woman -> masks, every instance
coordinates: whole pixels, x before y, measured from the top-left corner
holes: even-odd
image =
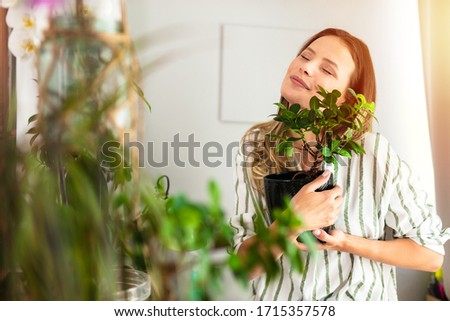
[[[336,186],[331,190],[320,192],[314,191],[326,182],[331,172],[325,171],[323,175],[304,187],[292,198],[291,203],[295,213],[300,213],[304,224],[289,235],[289,240],[295,244],[304,256],[305,269],[303,274],[295,273],[279,248],[268,248],[280,264],[281,273],[275,281],[267,282],[262,267],[255,268],[250,275],[255,300],[397,300],[395,266],[426,271],[437,271],[443,263],[443,243],[450,238],[450,229],[442,230],[441,221],[427,201],[425,193],[417,189],[416,181],[407,164],[400,159],[384,137],[369,132],[371,126],[368,121],[365,125],[366,133],[359,139],[367,153],[356,155],[340,164],[336,174]],[[329,91],[336,89],[345,94],[340,97],[340,101],[352,102],[348,87],[364,95],[368,101],[375,101],[376,91],[374,70],[368,48],[363,42],[343,30],[327,29],[320,32],[307,41],[289,67],[281,87],[281,101],[286,107],[297,102],[302,106],[308,106],[319,85]],[[251,127],[243,137],[241,151],[237,156],[237,179],[236,186],[237,198],[236,213],[230,221],[235,230],[235,245],[238,255],[245,258],[250,247],[258,241],[254,228],[255,201],[264,203],[263,177],[268,174],[296,169],[308,169],[310,162],[304,155],[301,145],[297,146],[300,157],[293,161],[277,155],[268,141],[267,133],[281,133],[283,123],[270,121]],[[297,241],[298,236],[309,229],[324,244],[318,244],[319,253],[315,259],[311,258],[305,246]],[[320,228],[333,224],[336,228],[327,233]],[[276,220],[268,228],[273,232],[277,230]]]

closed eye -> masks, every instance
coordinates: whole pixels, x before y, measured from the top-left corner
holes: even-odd
[[[307,61],[310,61],[310,58],[309,57],[305,55],[301,55],[301,58]]]
[[[329,68],[325,67],[321,69],[327,74],[333,76],[335,76],[335,74],[334,70],[333,70]]]

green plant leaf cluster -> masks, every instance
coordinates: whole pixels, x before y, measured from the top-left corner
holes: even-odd
[[[16,267],[20,272],[16,276],[16,296],[12,299],[43,300],[84,300],[113,299],[116,287],[111,267],[117,264],[116,255],[111,240],[108,212],[104,207],[104,200],[98,193],[96,178],[91,176],[93,167],[89,161],[71,160],[66,164],[67,170],[71,175],[66,186],[70,202],[62,202],[57,175],[50,169],[41,165],[34,155],[28,155],[20,164],[22,180],[20,194],[13,196],[20,204],[20,217],[13,245],[9,250],[14,256]]]
[[[220,187],[212,180],[208,185],[208,198],[206,202],[196,202],[179,193],[171,195],[167,195],[168,183],[166,187],[159,178],[154,186],[148,183],[152,180],[141,178],[139,185],[139,216],[134,220],[130,222],[125,213],[129,212],[133,201],[132,182],[125,184],[123,191],[117,194],[113,202],[113,212],[123,212],[117,225],[116,234],[118,238],[118,248],[126,252],[126,263],[140,270],[148,271],[152,280],[152,299],[161,300],[174,300],[182,298],[192,300],[207,300],[212,299],[224,289],[223,280],[223,273],[231,270],[242,283],[246,283],[246,273],[238,268],[244,267],[235,253],[227,251],[232,247],[233,230],[229,224],[221,205]],[[182,289],[178,288],[179,276],[187,273],[189,281]],[[222,253],[222,259],[218,260],[212,258],[217,253]]]
[[[309,104],[309,108],[304,108],[298,104],[293,104],[288,108],[280,103],[274,104],[280,109],[273,119],[285,125],[281,135],[273,134],[267,135],[279,141],[276,147],[276,152],[291,158],[294,154],[294,142],[303,141],[305,147],[315,160],[315,166],[323,160],[327,163],[337,164],[337,156],[351,158],[352,153],[359,154],[365,152],[363,148],[354,138],[363,133],[365,129],[365,123],[374,117],[374,102],[367,102],[364,95],[355,93],[352,89],[348,89],[355,99],[354,105],[347,103],[337,104],[341,94],[337,89],[330,92],[319,86],[318,95],[311,98]],[[306,135],[307,131],[313,133],[315,137],[315,141],[307,141]]]

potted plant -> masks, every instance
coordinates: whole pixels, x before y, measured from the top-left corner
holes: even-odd
[[[301,140],[303,149],[312,160],[309,170],[294,171],[267,175],[264,179],[265,196],[271,219],[274,219],[272,214],[275,208],[282,208],[284,204],[284,198],[291,198],[306,184],[318,177],[325,169],[329,169],[332,173],[327,183],[317,190],[331,189],[334,185],[333,171],[338,165],[339,156],[350,158],[356,154],[365,153],[364,148],[357,142],[366,129],[365,124],[374,117],[374,103],[366,101],[364,95],[355,93],[352,89],[348,89],[355,101],[353,105],[347,102],[338,105],[338,100],[341,94],[337,89],[330,92],[319,86],[318,94],[310,99],[309,108],[305,108],[297,104],[293,104],[289,108],[280,103],[274,104],[279,107],[279,112],[275,115],[274,120],[283,123],[284,127],[281,134],[271,133],[267,135],[276,140],[276,153],[284,155],[289,159],[295,156],[295,143]],[[312,133],[314,138],[311,142],[307,140],[307,133]]]

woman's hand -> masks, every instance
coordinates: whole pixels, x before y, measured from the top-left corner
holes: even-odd
[[[321,229],[317,229],[312,231],[312,233],[316,238],[325,243],[317,243],[315,247],[319,250],[329,250],[344,251],[347,238],[348,234],[346,234],[342,231],[337,229],[332,230],[328,233]],[[302,243],[297,241],[295,245],[296,245],[298,249],[303,251],[307,251],[310,249],[306,245]]]
[[[326,183],[330,175],[330,171],[326,170],[323,174],[310,183],[304,186],[291,200],[291,202],[294,212],[298,214],[303,223],[299,229],[293,232],[296,238],[301,232],[308,230],[314,230],[334,224],[341,207],[343,201],[342,194],[342,190],[338,185],[333,188],[334,189],[316,192],[317,189]]]
[[[321,229],[317,229],[311,232],[318,240],[324,242],[318,246],[321,249],[331,250],[342,251],[344,250],[347,239],[347,234],[340,230],[336,229],[332,230],[328,233]]]

